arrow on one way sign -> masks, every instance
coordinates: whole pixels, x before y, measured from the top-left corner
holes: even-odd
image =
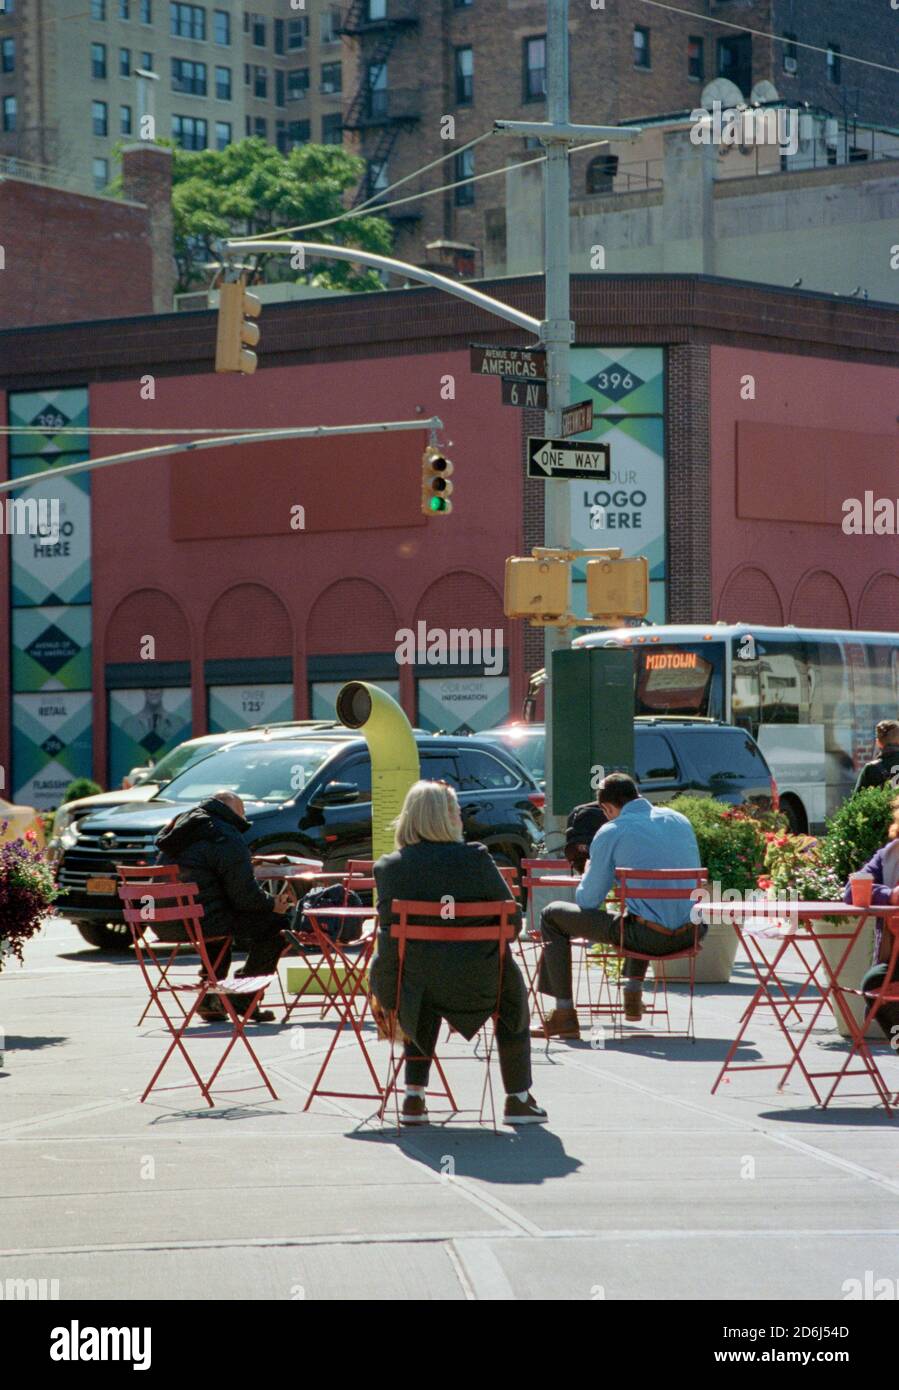
[[[554,478],[573,479],[590,478],[603,481],[610,481],[611,473],[610,445],[603,443],[580,444],[568,441],[528,437],[528,465],[527,474],[529,478],[545,479]]]

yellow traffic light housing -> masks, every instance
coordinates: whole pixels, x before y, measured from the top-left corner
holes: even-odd
[[[509,618],[543,619],[550,623],[568,613],[569,602],[569,585],[570,571],[567,559],[551,556],[539,558],[510,557],[505,564],[504,611]]]
[[[595,619],[621,620],[646,617],[649,605],[648,558],[640,556],[628,558],[602,558],[589,560],[586,567],[587,581],[587,612]]]
[[[429,446],[425,451],[422,458],[422,492],[421,509],[423,514],[427,516],[447,515],[453,511],[453,505],[450,499],[453,489],[453,484],[450,478],[454,470],[452,462],[436,446]]]
[[[257,355],[251,349],[259,343],[260,327],[250,320],[258,318],[261,312],[261,300],[246,290],[244,278],[235,281],[222,283],[219,288],[219,296],[215,368],[215,372],[253,374],[257,366]]]

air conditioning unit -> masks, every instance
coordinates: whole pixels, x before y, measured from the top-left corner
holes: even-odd
[[[791,56],[785,56],[783,60],[783,68],[786,73],[795,75],[798,70],[798,59]]]

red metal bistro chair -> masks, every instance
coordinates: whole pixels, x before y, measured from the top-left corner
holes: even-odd
[[[285,954],[293,958],[294,949],[308,972],[300,990],[291,998],[287,997],[279,970],[278,978],[286,1024],[296,1010],[315,1009],[323,1020],[332,1010],[339,1010],[342,997],[339,981],[342,976],[358,982],[363,979],[374,944],[374,929],[369,932],[362,930],[355,940],[335,943],[320,924],[320,919],[332,918],[364,921],[375,916],[375,908],[350,908],[347,900],[350,892],[360,893],[374,890],[374,878],[364,870],[371,867],[372,861],[349,861],[345,875],[339,880],[344,891],[344,904],[304,913],[308,926],[297,923],[285,936]],[[367,993],[361,990],[362,1006],[359,1022],[363,1019],[368,1004]],[[370,949],[366,944],[371,935],[372,939]]]
[[[178,865],[140,865],[136,866],[120,865],[115,866],[120,883],[171,882],[178,880]],[[163,961],[161,950],[157,955],[154,946],[150,943],[146,943],[146,949],[152,957],[154,967],[163,979],[178,957],[183,942],[165,943],[168,948],[168,954]],[[155,1003],[151,993],[138,1021],[139,1028]],[[152,916],[145,918],[145,926],[152,925]],[[183,1015],[183,1007],[176,995],[176,1001]]]
[[[223,982],[219,977],[219,968],[231,941],[230,937],[204,938],[201,926],[203,910],[195,883],[149,881],[121,882],[118,892],[123,902],[125,920],[130,926],[139,964],[152,1001],[161,1013],[172,1040],[141,1098],[142,1104],[154,1088],[168,1061],[176,1051],[180,1053],[208,1105],[214,1107],[211,1091],[217,1077],[238,1040],[242,1041],[272,1099],[278,1098],[246,1035],[246,1017],[236,1012],[230,995],[241,994],[248,996],[247,1016],[252,1015],[261,1000],[272,977],[251,980],[231,979]],[[231,1035],[226,1047],[208,1080],[203,1080],[187,1049],[188,1029],[206,995],[218,995],[231,1024]],[[205,974],[205,978],[180,982],[169,978],[169,964],[163,971],[152,944],[143,940],[147,920],[180,928],[200,958]],[[165,1004],[177,1001],[182,1016],[179,1021],[172,1017]],[[151,899],[152,914],[147,916],[146,900]],[[181,996],[187,997],[188,1008],[181,1003]]]
[[[882,1006],[888,1003],[899,1003],[899,980],[892,980],[899,958],[899,922],[884,917],[884,929],[892,938],[891,948],[883,984],[872,998],[863,1022],[859,1027],[846,1006],[842,1006],[844,1015],[852,1033],[852,1046],[841,1069],[836,1075],[831,1089],[823,1103],[823,1109],[828,1106],[842,1081],[851,1076],[866,1075],[871,1079],[888,1114],[899,1104],[899,1092],[891,1096],[872,1057],[866,1037],[868,1027],[875,1019]],[[850,1065],[857,1056],[862,1063],[863,1069],[850,1070]],[[843,988],[842,994],[860,992]],[[894,1035],[890,1045],[895,1045],[897,1041]]]
[[[648,900],[674,900],[692,903],[696,901],[695,890],[708,884],[708,872],[703,868],[651,870],[618,867],[615,871],[617,882],[615,892],[619,907],[620,933],[618,946],[607,948],[590,943],[590,949],[606,959],[618,959],[617,997],[612,998],[612,983],[606,970],[601,977],[599,998],[595,1004],[590,1000],[586,1006],[590,1015],[611,1016],[615,1036],[623,1034],[624,1009],[620,994],[624,981],[620,972],[620,963],[626,960],[644,960],[653,964],[653,991],[651,1004],[642,1009],[654,1025],[657,1017],[664,1018],[668,1025],[663,1031],[671,1034],[666,969],[667,962],[686,959],[689,963],[689,1002],[688,1021],[683,1034],[695,1042],[694,1009],[695,965],[702,943],[699,935],[701,923],[693,922],[692,942],[682,950],[662,957],[631,951],[623,945],[628,896]]]
[[[542,1025],[546,1017],[537,983],[543,952],[543,943],[538,915],[534,911],[534,890],[546,886],[541,883],[541,879],[550,876],[554,878],[565,877],[576,883],[567,860],[563,858],[551,859],[523,859],[521,887],[528,893],[527,925],[515,943],[525,978],[531,1010]],[[578,969],[578,984],[580,979],[581,962],[579,958]]]
[[[507,945],[515,939],[514,916],[517,910],[516,904],[508,900],[478,903],[455,903],[455,918],[487,917],[495,919],[491,925],[467,926],[437,926],[412,923],[411,917],[440,918],[442,903],[403,900],[394,900],[393,911],[400,919],[390,927],[390,934],[397,941],[399,960],[395,1009],[398,1015],[408,942],[430,945],[436,943],[496,942],[499,964],[496,1002],[491,1017],[492,1029],[487,1032],[483,1058],[485,1071],[477,1122],[483,1123],[486,1102],[489,1095],[492,1126],[496,1130],[496,1113],[491,1071],[491,1063],[500,1006]],[[403,1064],[403,1054],[399,1054],[395,1035],[391,1040],[390,1063],[377,1116],[382,1120],[392,1094],[395,1102],[397,1123],[399,1125],[399,1077]],[[443,1090],[428,1092],[446,1098],[449,1103],[449,1115],[466,1113],[457,1106],[439,1057],[432,1055],[429,1059],[438,1073]]]

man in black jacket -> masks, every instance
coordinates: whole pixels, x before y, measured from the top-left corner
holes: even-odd
[[[243,801],[232,791],[221,791],[170,821],[156,838],[159,864],[178,864],[180,881],[196,883],[204,913],[202,921],[204,938],[231,937],[249,949],[246,964],[236,974],[247,978],[274,974],[283,947],[282,918],[292,904],[292,895],[286,891],[273,903],[255,880],[249,848],[243,836],[251,824],[245,819]],[[208,996],[198,1014],[207,1021],[217,1021],[227,1015],[217,996]],[[230,944],[218,965],[219,978],[227,977],[231,963]],[[233,995],[232,1002],[239,1013],[246,1007],[250,996]],[[275,1015],[256,1012],[254,1022],[270,1022]]]
[[[867,787],[881,787],[888,784],[899,791],[899,721],[892,719],[885,719],[877,724],[875,732],[879,756],[864,766],[859,775],[853,794]]]

